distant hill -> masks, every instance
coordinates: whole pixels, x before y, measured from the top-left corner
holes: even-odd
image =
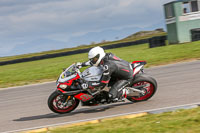
[[[143,31],[137,32],[123,39],[125,40],[134,39],[141,38],[154,35],[156,34],[165,33],[165,31],[161,28],[159,29],[157,29],[153,31]]]

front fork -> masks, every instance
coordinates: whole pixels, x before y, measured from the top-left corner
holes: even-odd
[[[73,105],[73,100],[70,100],[74,98],[71,96],[65,96],[64,99],[64,106],[69,106]]]
[[[63,96],[62,102],[63,106],[69,106],[73,105],[73,100],[74,96],[69,95],[66,93],[62,93],[64,92],[57,89],[57,91],[59,94]]]

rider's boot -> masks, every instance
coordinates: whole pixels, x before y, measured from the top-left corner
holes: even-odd
[[[114,102],[125,102],[125,100],[128,94],[129,94],[129,90],[127,88],[123,88],[120,92],[119,91],[117,97],[113,98],[112,95],[109,94],[110,98],[111,96],[111,101]]]
[[[130,83],[126,80],[120,80],[118,81],[113,85],[109,91],[110,96],[111,94],[110,98],[111,98],[113,102],[122,101],[124,101],[128,93],[128,89],[127,91],[126,86],[128,86]]]
[[[113,103],[121,101],[124,101],[119,97],[113,97],[110,93],[109,95],[110,99],[109,97],[109,103]]]

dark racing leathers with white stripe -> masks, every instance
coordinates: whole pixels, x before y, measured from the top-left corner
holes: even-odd
[[[102,87],[102,88],[106,86],[108,83],[110,87],[111,85],[111,89],[109,90],[109,94],[112,99],[119,98],[122,96],[122,89],[132,81],[133,76],[133,71],[130,65],[130,63],[117,57],[111,53],[107,53],[105,57],[102,60],[100,64],[104,69],[102,76],[99,82],[89,82],[89,88]],[[88,61],[87,63],[83,63],[82,66],[84,66],[88,65]]]

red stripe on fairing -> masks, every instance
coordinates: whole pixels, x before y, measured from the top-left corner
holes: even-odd
[[[133,70],[133,77],[141,71],[139,70],[136,74],[135,71],[135,67]]]
[[[80,93],[74,96],[75,98],[80,100],[83,101],[87,101],[93,98],[91,95],[83,93]]]
[[[145,62],[147,61],[133,61],[132,64],[136,63]]]
[[[61,84],[62,84],[66,85],[71,86],[71,84],[72,84],[74,80],[76,80],[80,78],[80,77],[77,73],[76,77],[69,80],[64,83],[59,83],[57,86],[58,89]]]
[[[59,88],[56,88],[63,93],[65,93],[67,92]]]
[[[109,83],[109,79],[108,81],[100,81],[103,83]]]
[[[124,69],[120,69],[127,72],[129,72],[131,71]]]
[[[114,56],[112,57],[116,60],[120,60],[118,57]]]
[[[61,84],[62,84],[66,85],[71,86],[71,84],[72,84],[74,80],[76,80],[80,78],[80,77],[77,73],[76,77],[69,80],[63,83],[59,83],[57,86],[58,89]]]

